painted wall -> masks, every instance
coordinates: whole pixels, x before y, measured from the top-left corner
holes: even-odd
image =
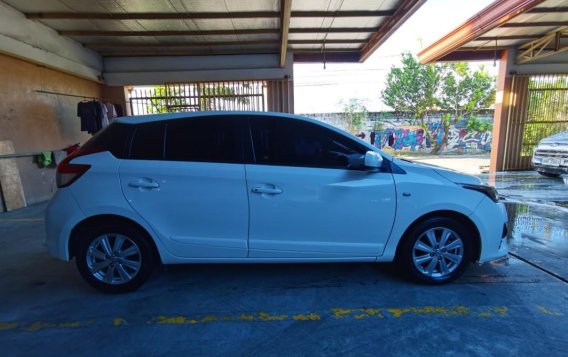
[[[0,54],[0,128],[0,140],[12,140],[16,153],[21,153],[57,150],[75,143],[84,143],[91,136],[80,131],[80,121],[76,114],[76,106],[80,98],[41,93],[37,91],[45,91],[101,98],[102,87],[99,83],[80,78],[15,58]],[[55,190],[55,168],[39,169],[31,157],[16,158],[27,203],[32,204],[49,199]]]
[[[365,140],[370,142],[370,135],[373,130],[374,122],[382,123],[382,130],[375,131],[375,146],[382,148],[388,147],[396,151],[403,151],[430,152],[435,144],[434,141],[442,143],[444,132],[440,125],[444,112],[432,113],[426,120],[426,127],[430,134],[430,138],[420,126],[420,121],[409,116],[405,113],[383,112],[368,113],[367,121],[361,130],[366,134]],[[467,122],[463,120],[454,125],[450,126],[448,143],[442,148],[442,152],[451,153],[470,153],[491,152],[492,130],[476,131],[467,130]],[[306,116],[329,123],[345,130],[345,113],[323,113],[321,114],[303,114]],[[479,112],[477,117],[484,122],[493,123],[493,110]]]

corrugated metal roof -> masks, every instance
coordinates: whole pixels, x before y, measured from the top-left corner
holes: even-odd
[[[299,60],[303,53],[325,52],[328,61],[334,61],[334,52],[350,52],[349,56],[341,55],[337,59],[364,60],[402,23],[426,0],[258,0],[251,1],[231,0],[155,0],[151,1],[121,0],[0,0],[26,15],[30,19],[41,22],[47,26],[97,51],[104,56],[122,56],[127,53],[143,55],[239,53],[280,53],[283,62],[287,49],[293,49]]]
[[[506,47],[516,47],[519,53],[518,62],[527,62],[556,54],[568,50],[568,0],[525,0],[511,0],[507,2],[503,1],[493,3],[456,29],[421,52],[420,57],[422,61],[428,62],[438,60],[465,60],[469,58],[480,59],[484,56],[493,57],[501,50]],[[499,8],[502,4],[509,5],[509,8]],[[461,39],[468,38],[468,40],[455,43]],[[530,48],[530,53],[522,53]],[[475,23],[479,29],[473,29]]]

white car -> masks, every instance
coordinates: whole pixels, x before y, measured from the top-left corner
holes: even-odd
[[[213,263],[398,262],[404,271],[421,282],[436,284],[449,282],[459,277],[472,261],[487,262],[505,257],[508,252],[505,207],[498,200],[496,191],[473,176],[393,158],[367,143],[334,127],[304,117],[274,113],[244,112],[206,112],[169,114],[119,118],[61,163],[57,169],[58,190],[48,205],[46,214],[47,246],[52,255],[67,261],[74,257],[81,275],[93,286],[107,292],[126,292],[137,288],[145,281],[156,264]]]
[[[541,140],[535,149],[532,159],[533,166],[538,173],[544,176],[551,177],[558,177],[563,174],[568,174],[568,130],[545,138]]]

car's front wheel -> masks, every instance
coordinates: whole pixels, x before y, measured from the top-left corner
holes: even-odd
[[[146,281],[152,271],[153,263],[152,249],[145,234],[134,228],[122,226],[117,224],[103,227],[97,227],[87,230],[79,239],[76,255],[76,264],[81,275],[90,285],[102,291],[112,293],[121,293],[133,291]]]
[[[472,260],[473,243],[471,235],[461,222],[451,218],[440,217],[427,219],[414,227],[407,233],[401,242],[398,257],[398,262],[408,275],[421,282],[429,284],[441,284],[451,282],[462,275]]]

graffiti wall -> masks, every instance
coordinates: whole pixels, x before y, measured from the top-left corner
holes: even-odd
[[[389,148],[396,151],[409,151],[430,152],[437,145],[442,145],[445,133],[442,124],[443,112],[433,113],[425,120],[425,129],[420,125],[420,121],[410,117],[405,113],[379,112],[369,113],[367,121],[361,130],[366,133],[365,140],[380,148]],[[456,153],[474,153],[487,152],[491,151],[493,111],[488,110],[477,114],[477,121],[483,123],[482,130],[468,129],[468,120],[465,119],[449,127],[447,143],[442,146],[441,152]],[[323,121],[335,126],[345,129],[344,113],[326,113],[324,114],[308,114],[305,115]],[[372,130],[378,126],[380,130]]]

